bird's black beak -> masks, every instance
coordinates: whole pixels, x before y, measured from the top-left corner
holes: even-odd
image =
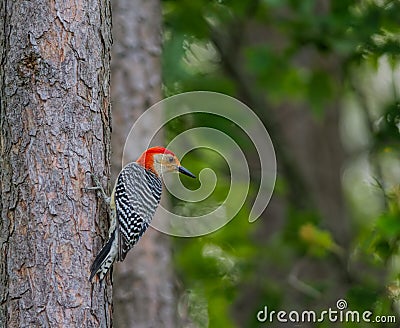
[[[196,178],[196,176],[188,170],[182,166],[179,166],[178,169],[179,172],[193,178]]]

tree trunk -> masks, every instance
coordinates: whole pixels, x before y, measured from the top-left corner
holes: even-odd
[[[75,1],[34,0],[30,1],[2,1],[0,5],[0,56],[2,68],[0,72],[0,173],[1,177],[0,274],[0,327],[107,327],[111,325],[111,289],[91,285],[88,280],[90,264],[103,241],[94,237],[105,230],[95,225],[101,213],[106,218],[104,209],[94,193],[85,192],[81,189],[92,184],[89,171],[103,178],[109,174],[110,137],[109,56],[111,41],[111,14],[109,1],[79,0]]]
[[[112,163],[113,181],[121,169],[122,159],[125,163],[135,160],[149,145],[145,142],[155,134],[157,123],[161,121],[161,116],[155,117],[140,126],[143,138],[127,146],[127,152],[123,154],[124,145],[130,129],[141,114],[149,107],[161,99],[161,67],[160,63],[161,47],[161,5],[159,0],[116,0],[112,2],[114,43],[112,51],[112,100],[113,110]],[[176,327],[176,301],[174,293],[173,276],[170,265],[171,257],[169,237],[149,228],[136,246],[129,252],[125,261],[115,266],[114,283],[114,315],[116,327]]]

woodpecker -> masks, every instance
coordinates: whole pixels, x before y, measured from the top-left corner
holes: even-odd
[[[132,162],[126,165],[119,174],[114,187],[111,197],[107,197],[97,178],[93,177],[96,186],[85,189],[100,190],[102,195],[110,207],[111,222],[108,241],[98,254],[90,268],[91,272],[89,280],[91,281],[96,274],[101,282],[114,262],[124,260],[128,252],[138,241],[150,224],[161,198],[162,188],[162,174],[169,172],[179,172],[193,178],[197,178],[191,172],[182,166],[174,153],[162,147],[153,147],[143,152],[136,162]]]

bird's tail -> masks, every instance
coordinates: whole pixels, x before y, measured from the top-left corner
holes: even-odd
[[[117,251],[118,249],[117,244],[117,240],[115,231],[111,234],[110,238],[106,244],[101,250],[95,259],[93,263],[90,268],[91,272],[89,280],[92,281],[93,277],[97,274],[100,281],[104,278],[107,273],[115,260],[117,256]]]

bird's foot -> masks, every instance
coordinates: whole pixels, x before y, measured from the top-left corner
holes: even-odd
[[[102,186],[101,185],[99,180],[97,176],[91,173],[90,172],[93,181],[94,181],[95,186],[88,187],[84,187],[83,190],[87,191],[91,191],[92,190],[97,191],[97,194],[99,198],[102,198],[109,206],[111,198],[106,194]]]

